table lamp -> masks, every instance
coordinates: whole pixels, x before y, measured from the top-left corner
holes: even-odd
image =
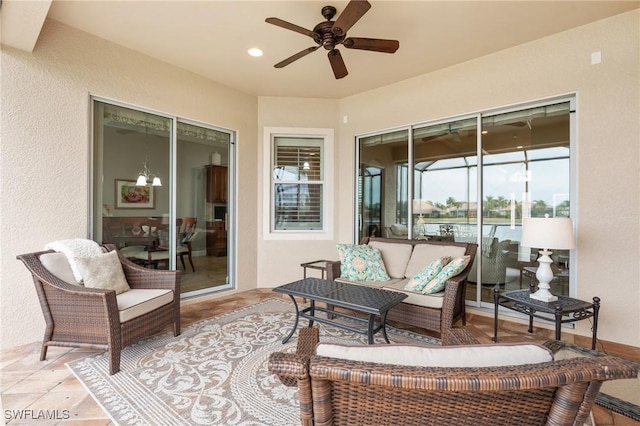
[[[553,278],[553,273],[551,269],[551,265],[553,261],[550,256],[553,253],[548,249],[565,249],[570,250],[575,248],[572,222],[570,218],[562,217],[550,218],[548,214],[543,218],[524,218],[522,226],[522,236],[521,245],[526,247],[539,248],[540,257],[538,259],[539,266],[536,273],[536,278],[538,281],[538,290],[534,293],[529,294],[531,298],[545,302],[552,302],[559,299],[549,291],[550,287],[549,283]]]
[[[413,199],[413,214],[419,214],[416,224],[416,229],[419,236],[424,236],[425,232],[424,226],[426,222],[423,217],[423,213],[425,213],[429,211],[428,207],[424,207],[425,201],[421,199]]]

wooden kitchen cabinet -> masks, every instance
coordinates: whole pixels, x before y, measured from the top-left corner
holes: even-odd
[[[211,203],[226,203],[228,198],[228,167],[222,166],[208,165],[206,168],[206,202]]]
[[[206,224],[206,238],[207,256],[227,256],[227,238],[226,221],[208,221]]]

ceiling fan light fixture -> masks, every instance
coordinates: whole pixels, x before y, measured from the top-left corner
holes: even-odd
[[[354,37],[347,38],[347,31],[372,7],[367,0],[351,0],[334,22],[332,18],[336,15],[336,8],[332,6],[326,6],[322,8],[321,12],[326,21],[321,22],[314,27],[313,31],[307,29],[275,17],[266,18],[265,22],[312,38],[317,45],[303,50],[274,65],[275,68],[282,68],[316,50],[321,47],[327,50],[330,64],[336,79],[341,79],[348,75],[347,68],[337,47],[342,44],[344,48],[386,53],[395,53],[399,47],[399,42],[394,40]]]
[[[253,57],[259,57],[263,56],[263,52],[261,49],[257,48],[253,47],[255,48],[251,48],[248,50],[248,54]]]

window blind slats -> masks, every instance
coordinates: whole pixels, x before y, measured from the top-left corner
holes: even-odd
[[[274,175],[276,180],[285,180],[289,181],[294,180],[317,181],[322,179],[321,147],[304,147],[281,145],[276,145],[274,159],[274,167],[276,171]]]
[[[276,229],[322,229],[322,186],[319,184],[276,184],[275,211],[275,215]]]

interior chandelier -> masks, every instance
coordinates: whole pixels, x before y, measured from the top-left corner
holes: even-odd
[[[146,186],[151,181],[151,186],[162,186],[161,180],[157,174],[152,174],[148,166],[148,161],[146,158],[143,163],[143,167],[140,171],[136,182],[136,186]]]
[[[152,174],[148,166],[148,156],[143,163],[143,168],[139,171],[138,176],[136,183],[136,186],[145,186],[149,184],[149,181],[151,181],[151,186],[162,186],[161,181],[158,174]],[[145,147],[148,153],[148,127],[145,121]]]

